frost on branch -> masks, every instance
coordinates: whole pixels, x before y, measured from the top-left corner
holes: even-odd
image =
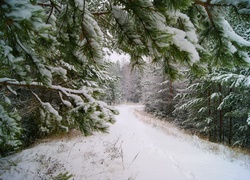
[[[94,19],[90,13],[91,12],[86,11],[85,14],[84,19],[82,23],[82,36],[85,38],[82,40],[82,44],[85,51],[90,59],[91,60],[97,63],[101,63],[102,62],[103,54],[102,48],[103,46],[103,34],[100,28],[97,23]]]
[[[42,102],[40,98],[36,95],[34,96],[39,100],[41,104],[40,111],[40,119],[43,123],[42,122],[41,130],[47,133],[55,131],[59,129],[63,129],[68,130],[68,128],[77,127],[86,135],[92,134],[93,132],[97,130],[106,132],[108,127],[107,123],[114,123],[115,121],[114,114],[119,113],[114,109],[108,107],[106,103],[97,100],[93,98],[92,91],[84,87],[78,90],[75,90],[58,86],[51,86],[50,89],[59,93],[59,97],[62,102],[59,108],[58,105],[54,105],[54,107],[48,102]]]
[[[168,28],[168,31],[173,34],[173,43],[180,51],[187,52],[190,60],[192,61],[190,62],[196,62],[200,60],[199,54],[196,49],[195,45],[191,43],[187,38],[186,40],[186,33],[184,31],[174,28]]]
[[[244,39],[240,36],[236,34],[228,22],[223,18],[221,18],[220,21],[220,28],[222,28],[222,32],[223,36],[225,42],[224,42],[227,46],[227,50],[228,50],[233,54],[237,54],[237,56],[245,62],[249,64],[250,64],[250,58],[247,52],[247,48],[249,51],[250,47],[250,42]]]
[[[0,35],[1,39],[0,46],[0,50],[5,53],[0,54],[1,62],[0,61],[1,67],[8,68],[13,72],[11,73],[17,75],[19,79],[31,82],[32,78],[36,78],[36,81],[39,81],[47,85],[51,84],[51,75],[50,71],[46,67],[45,63],[45,58],[46,54],[42,53],[41,49],[47,42],[51,43],[53,40],[53,38],[49,32],[51,30],[51,26],[42,21],[46,17],[42,7],[35,5],[31,4],[29,0],[20,1],[12,0],[10,1],[3,1],[1,4],[1,31]],[[37,75],[40,78],[33,77]]]
[[[116,32],[119,44],[124,44],[125,47],[127,42],[128,43],[131,44],[129,43],[135,44],[135,45],[140,47],[141,45],[142,47],[144,46],[142,40],[141,41],[141,36],[136,33],[136,31],[132,25],[128,15],[125,11],[118,7],[114,6],[112,8],[112,13],[118,25],[119,30]]]
[[[211,4],[218,5],[226,5],[230,6],[231,5],[235,7],[233,8],[236,8],[239,14],[243,14],[248,15],[250,14],[250,1],[246,0],[212,0],[211,3]]]
[[[33,96],[36,98],[32,100],[38,103],[38,107],[39,111],[37,111],[38,119],[33,120],[38,122],[39,127],[39,131],[37,133],[45,134],[58,132],[61,131],[67,131],[73,128],[78,128],[86,135],[92,134],[94,130],[95,131],[100,131],[107,132],[108,127],[108,123],[114,123],[115,121],[114,114],[118,113],[115,109],[108,107],[106,103],[99,101],[94,98],[93,92],[94,92],[92,88],[83,87],[77,90],[77,89],[66,88],[61,86],[52,85],[46,88],[35,82],[28,84],[25,82],[19,82],[13,79],[4,78],[0,79],[0,83],[4,84],[15,89],[16,86],[29,87],[32,91],[26,92],[26,96]],[[48,97],[53,96],[52,100]]]

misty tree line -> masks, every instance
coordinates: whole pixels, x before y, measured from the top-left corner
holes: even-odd
[[[103,100],[109,104],[110,105],[115,105],[123,103],[137,103],[141,102],[142,98],[142,88],[143,86],[141,82],[142,82],[142,71],[134,71],[129,63],[128,63],[124,58],[122,62],[118,61],[115,63],[111,63],[111,65],[108,70],[115,81],[109,82],[106,88],[107,88],[104,95],[103,96]]]
[[[117,104],[126,102],[133,103],[144,103],[146,111],[166,120],[172,121],[181,127],[190,131],[194,134],[198,134],[214,142],[218,142],[234,146],[250,147],[249,111],[250,109],[250,72],[249,68],[235,68],[231,69],[223,68],[210,70],[209,73],[201,78],[194,78],[191,74],[179,81],[174,82],[170,80],[163,74],[159,68],[153,67],[149,64],[145,67],[143,72],[134,70],[133,72],[129,63],[122,64],[122,66],[119,61],[113,64],[112,68],[117,81],[109,86],[107,93],[106,100],[109,104]]]

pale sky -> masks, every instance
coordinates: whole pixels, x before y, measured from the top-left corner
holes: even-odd
[[[130,60],[130,56],[127,54],[119,54],[115,52],[111,53],[109,52],[110,55],[109,56],[107,52],[106,55],[106,59],[112,61],[112,62],[121,61],[119,62],[125,61],[129,62]]]

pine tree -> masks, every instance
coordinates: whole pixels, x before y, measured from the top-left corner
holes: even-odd
[[[148,66],[144,73],[145,75],[143,85],[144,83],[143,90],[143,102],[145,105],[145,110],[154,114],[160,117],[167,117],[172,116],[172,112],[174,109],[174,105],[175,103],[173,99],[176,93],[176,88],[177,83],[173,83],[172,81],[167,78],[162,68],[151,68],[149,63]]]
[[[121,75],[121,66],[119,61],[118,61],[115,63],[110,62],[110,65],[108,69],[107,70],[110,76],[110,79],[106,86],[105,91],[102,98],[101,99],[111,105],[116,105],[121,103],[122,101],[122,92]]]
[[[20,138],[21,134],[21,130],[22,130],[19,124],[19,122],[21,118],[17,113],[15,110],[12,112],[8,112],[9,108],[10,108],[7,103],[4,107],[0,104],[0,128],[0,154],[3,155],[7,155],[11,152],[16,151],[14,150],[18,149],[21,144]]]
[[[1,123],[3,128],[7,126],[12,131],[13,135],[6,131],[1,130],[1,136],[5,137],[9,136],[13,139],[4,138],[1,142],[1,154],[5,151],[8,144],[15,141],[19,143],[13,143],[9,145],[15,147],[20,144],[20,129],[22,125],[25,128],[23,132],[27,132],[29,122],[20,123],[20,116],[11,114],[8,112],[15,108],[18,114],[23,117],[27,117],[32,121],[36,121],[37,127],[37,131],[41,134],[46,134],[61,131],[67,131],[72,128],[78,128],[86,135],[91,134],[94,130],[107,131],[108,126],[105,122],[114,122],[114,116],[117,112],[98,99],[101,89],[110,78],[105,71],[106,67],[102,60],[103,54],[102,50],[103,38],[102,33],[98,25],[89,12],[83,12],[81,4],[77,4],[72,1],[59,3],[55,1],[50,1],[39,3],[27,1],[1,1],[1,40],[0,47],[1,51],[0,62],[2,68],[0,77],[1,93],[2,98],[8,98],[9,108],[3,105],[1,100]],[[44,14],[48,11],[48,15]]]
[[[142,74],[141,72],[137,70],[133,70],[133,69],[129,63],[125,63],[122,65],[121,72],[121,80],[123,99],[127,102],[131,102],[136,103],[141,102],[142,94],[142,83],[141,85]]]
[[[186,93],[180,93],[178,97],[182,97],[184,101],[180,101],[176,108],[175,112],[186,111],[188,115],[188,119],[180,119],[184,126],[192,130],[197,133],[207,136],[212,141],[224,143],[231,145],[239,145],[245,147],[249,147],[249,135],[250,131],[249,126],[249,114],[250,110],[249,105],[249,69],[239,68],[232,69],[214,69],[207,75],[197,82],[191,84],[187,89]]]

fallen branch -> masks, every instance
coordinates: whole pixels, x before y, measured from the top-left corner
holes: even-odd
[[[130,167],[134,161],[135,161],[139,154],[139,152],[138,152],[133,159],[128,167],[129,169]]]

